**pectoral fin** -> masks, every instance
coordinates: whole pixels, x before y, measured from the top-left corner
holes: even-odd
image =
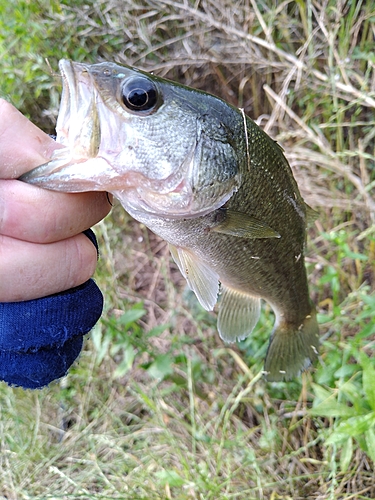
[[[209,311],[213,310],[216,303],[219,291],[219,277],[216,272],[212,271],[208,266],[200,261],[190,252],[188,250],[170,245],[170,250],[172,255],[182,274],[185,278],[191,290],[194,292],[203,308]]]
[[[264,238],[281,238],[280,234],[263,222],[256,218],[243,212],[233,211],[229,209],[220,209],[220,221],[217,226],[213,227],[212,231],[218,232],[243,238],[255,239]]]
[[[238,340],[243,340],[250,335],[255,326],[258,321],[260,314],[260,298],[246,294],[230,288],[223,286],[223,291],[220,303],[218,318],[218,330],[221,338],[226,342],[234,342]]]

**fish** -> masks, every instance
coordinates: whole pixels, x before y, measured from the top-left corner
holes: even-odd
[[[64,147],[56,150],[50,160],[23,175],[19,180],[51,190],[67,192],[104,191],[112,193],[131,216],[168,242],[173,259],[203,308],[209,311],[218,308],[217,327],[221,339],[228,344],[243,340],[251,334],[259,319],[262,299],[270,305],[275,315],[275,325],[271,334],[264,365],[264,375],[270,381],[288,381],[298,377],[314,363],[319,354],[319,330],[315,307],[310,298],[304,258],[307,225],[315,216],[315,212],[303,200],[282,148],[240,109],[211,94],[164,79],[129,66],[108,62],[88,64],[62,60],[58,63],[64,84],[56,127],[57,139]]]

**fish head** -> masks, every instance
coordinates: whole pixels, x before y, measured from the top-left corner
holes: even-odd
[[[238,111],[216,97],[177,84],[130,67],[106,62],[92,65],[63,60],[59,63],[63,84],[63,89],[56,129],[57,139],[64,147],[55,151],[54,155],[50,161],[23,175],[21,180],[49,189],[67,192],[98,191],[111,191],[131,214],[142,212],[170,217],[187,217],[204,215],[222,206],[238,189],[241,183],[241,156],[237,146],[236,132],[231,122],[240,123]]]

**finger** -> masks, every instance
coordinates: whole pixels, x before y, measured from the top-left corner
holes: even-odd
[[[95,247],[84,234],[79,235],[59,242],[42,245],[22,241],[0,235],[0,302],[11,302],[35,299],[66,290],[79,285],[88,280],[94,273],[97,261],[97,253]]]
[[[2,180],[0,184],[0,234],[36,243],[48,243],[68,238],[85,230],[98,222],[109,213],[111,207],[105,192],[92,192],[72,194],[49,191],[14,180]]]
[[[30,121],[8,102],[0,98],[0,178],[17,178],[25,172],[41,164],[50,159],[54,150],[58,148],[62,147]]]

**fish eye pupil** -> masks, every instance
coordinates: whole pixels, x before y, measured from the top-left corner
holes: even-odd
[[[158,102],[158,95],[156,87],[152,81],[142,77],[135,77],[124,82],[122,89],[122,99],[125,106],[132,111],[150,111],[154,109]]]
[[[127,99],[133,106],[138,107],[142,107],[146,105],[149,98],[147,93],[142,89],[135,89],[128,93]]]

